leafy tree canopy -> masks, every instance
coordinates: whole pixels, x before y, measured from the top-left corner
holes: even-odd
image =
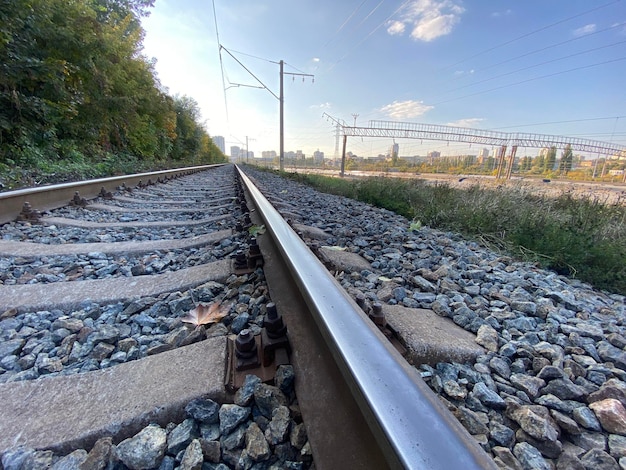
[[[198,163],[218,161],[225,158],[212,143],[201,124],[198,105],[191,98],[183,97],[172,98],[165,93],[155,77],[153,63],[141,54],[143,34],[139,18],[148,14],[155,0],[0,0],[0,165],[38,166],[45,162],[86,160],[96,164],[115,155],[130,155],[144,161],[181,160],[192,158]]]

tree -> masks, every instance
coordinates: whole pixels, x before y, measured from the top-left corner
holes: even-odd
[[[520,170],[523,172],[530,171],[532,167],[532,158],[529,156],[525,156],[520,159]]]
[[[532,167],[536,173],[541,173],[544,171],[545,167],[545,159],[544,155],[540,153],[540,154],[533,159],[533,162]]]
[[[545,160],[545,166],[544,171],[546,172],[550,172],[554,170],[556,162],[556,155],[557,151],[556,146],[551,146],[553,147],[550,147],[546,155]]]
[[[212,143],[201,125],[198,105],[191,99],[173,99],[165,93],[155,77],[153,62],[141,54],[144,33],[139,18],[147,15],[155,0],[0,0],[0,164],[36,165],[45,160],[54,161],[89,158],[93,162],[110,158],[111,154],[121,153],[145,160],[173,158],[181,160],[198,155],[202,159],[220,159],[224,156]]]
[[[559,164],[559,171],[563,174],[567,174],[572,168],[573,158],[573,154],[570,143],[568,144],[563,151],[561,157]]]

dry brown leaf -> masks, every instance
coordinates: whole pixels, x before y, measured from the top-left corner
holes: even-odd
[[[200,303],[185,316],[180,319],[184,322],[197,326],[220,322],[219,321],[226,316],[227,316],[232,304],[223,305],[218,302],[208,304]]]

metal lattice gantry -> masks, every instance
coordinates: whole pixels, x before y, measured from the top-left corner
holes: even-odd
[[[367,127],[348,126],[343,122],[325,113],[323,114],[340,126],[344,137],[344,147],[342,157],[341,175],[344,174],[345,151],[347,136],[401,138],[427,140],[435,140],[487,145],[500,147],[497,158],[500,162],[498,173],[498,178],[502,175],[505,163],[506,148],[510,146],[511,150],[508,160],[506,176],[510,177],[517,148],[522,147],[540,148],[551,147],[563,148],[569,145],[572,150],[593,153],[601,155],[608,155],[626,156],[626,146],[600,141],[563,136],[528,133],[510,133],[488,130],[429,124],[391,121],[370,120]]]

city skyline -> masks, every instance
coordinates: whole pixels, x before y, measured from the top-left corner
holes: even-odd
[[[626,24],[615,19],[626,18],[626,4],[618,0],[591,4],[583,0],[544,2],[534,0],[521,4],[488,0],[477,5],[455,0],[411,0],[402,2],[354,1],[337,3],[324,0],[317,2],[254,2],[245,0],[232,4],[215,0],[215,16],[212,4],[195,0],[182,3],[171,0],[158,0],[150,16],[145,19],[144,55],[156,58],[155,68],[161,81],[171,94],[185,94],[197,100],[210,135],[224,135],[226,147],[239,145],[259,154],[264,150],[278,149],[278,101],[269,91],[240,85],[267,86],[273,94],[278,94],[278,60],[286,60],[285,72],[315,74],[314,84],[309,77],[285,75],[285,148],[299,149],[309,155],[318,149],[333,157],[336,147],[333,123],[322,118],[322,113],[362,126],[372,119],[404,121],[571,136],[626,144],[626,88],[621,84],[626,73]],[[371,157],[386,152],[393,143],[390,139],[348,139],[349,150]],[[407,154],[426,154],[431,150],[467,153],[468,145],[448,144],[443,150],[440,142],[400,141]],[[225,48],[218,52],[215,18],[221,43]],[[255,80],[235,59],[243,63],[261,82]]]

